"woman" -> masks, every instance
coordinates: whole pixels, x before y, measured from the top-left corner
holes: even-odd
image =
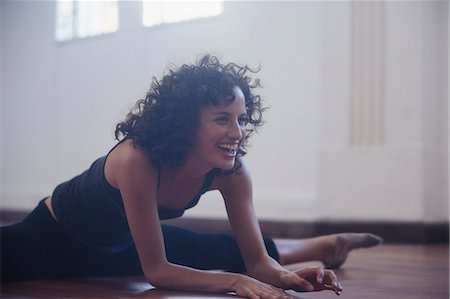
[[[187,291],[227,292],[232,291],[246,298],[289,298],[283,290],[312,291],[329,289],[340,295],[342,288],[333,271],[315,267],[291,272],[279,265],[310,260],[319,260],[329,267],[339,267],[353,248],[374,246],[381,241],[378,237],[367,234],[342,234],[297,241],[290,245],[262,237],[252,204],[252,184],[247,166],[243,158],[247,141],[252,132],[262,124],[262,107],[260,97],[253,92],[260,84],[247,76],[251,69],[233,64],[222,65],[215,57],[205,56],[195,65],[183,65],[180,69],[170,72],[159,81],[155,79],[145,99],[139,101],[125,120],[117,125],[115,134],[119,142],[106,156],[96,160],[86,172],[56,187],[52,195],[41,201],[37,208],[21,223],[2,228],[2,281],[82,276],[130,275],[143,274],[154,287]],[[201,234],[161,224],[159,220],[178,217],[196,204],[203,193],[210,190],[219,190],[223,196],[234,236],[223,234]],[[214,269],[226,270],[222,272],[205,271]]]

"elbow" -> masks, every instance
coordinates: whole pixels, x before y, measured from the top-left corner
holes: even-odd
[[[169,285],[166,279],[162,277],[158,277],[157,275],[145,275],[147,281],[154,287],[158,289],[169,289]]]
[[[161,289],[170,289],[171,281],[173,282],[170,274],[168,265],[160,265],[162,266],[154,267],[146,271],[144,269],[144,275],[146,279],[153,287]]]

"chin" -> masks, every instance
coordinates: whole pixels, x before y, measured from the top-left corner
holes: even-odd
[[[233,168],[235,164],[235,160],[234,158],[232,162],[224,163],[222,163],[219,165],[217,167],[225,171],[227,171],[233,169]]]

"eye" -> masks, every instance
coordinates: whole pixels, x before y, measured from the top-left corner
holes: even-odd
[[[222,117],[220,117],[216,119],[216,122],[221,125],[226,125],[228,122],[228,117],[224,116]]]
[[[240,126],[244,127],[247,123],[247,118],[245,117],[240,117],[238,120]]]

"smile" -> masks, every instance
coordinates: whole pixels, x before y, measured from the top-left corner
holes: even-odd
[[[219,144],[218,147],[221,151],[223,153],[227,155],[228,156],[234,157],[236,156],[239,145],[235,143],[236,144],[227,144],[223,143],[225,144]]]

